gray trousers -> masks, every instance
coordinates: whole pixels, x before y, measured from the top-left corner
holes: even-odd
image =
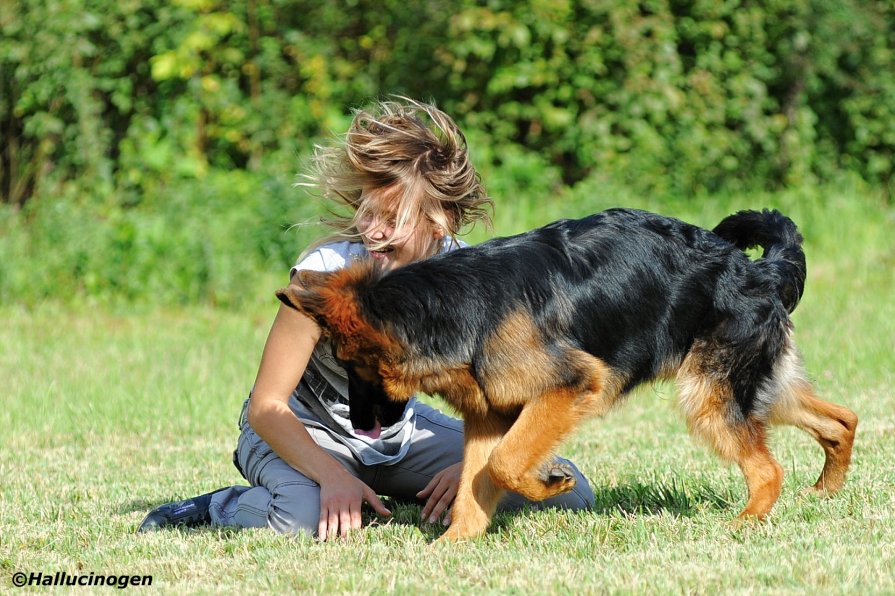
[[[278,456],[266,442],[257,435],[245,419],[245,406],[240,421],[241,430],[233,461],[251,486],[234,486],[215,493],[211,501],[210,512],[213,525],[251,528],[268,527],[279,533],[316,533],[320,512],[320,486],[290,466]],[[332,438],[327,432],[317,428],[306,426],[313,439],[351,473],[368,485],[379,495],[412,501],[436,474],[445,468],[462,460],[463,450],[463,431],[462,422],[422,403],[417,403],[415,409],[417,418],[410,448],[405,457],[393,465],[366,466],[360,463],[347,447]],[[586,509],[592,507],[594,498],[588,481],[572,463],[560,460],[570,464],[574,471],[577,483],[572,491],[540,503],[532,503],[514,493],[506,494],[498,508],[503,511],[517,509],[525,505],[574,509]]]

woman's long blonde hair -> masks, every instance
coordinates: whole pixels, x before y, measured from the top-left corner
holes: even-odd
[[[490,226],[490,210],[493,204],[469,158],[465,137],[453,120],[433,105],[399,97],[397,101],[383,101],[368,109],[356,110],[351,126],[343,138],[328,146],[316,146],[309,173],[301,185],[313,187],[328,203],[330,216],[322,221],[335,229],[335,233],[317,242],[306,251],[335,240],[360,240],[359,222],[367,215],[362,194],[363,189],[381,189],[394,186],[399,189],[393,239],[407,233],[417,224],[427,219],[454,238],[465,226],[481,221]]]

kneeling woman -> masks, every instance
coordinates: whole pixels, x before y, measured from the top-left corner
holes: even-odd
[[[234,462],[250,485],[229,487],[155,509],[142,521],[140,532],[175,525],[211,525],[249,527],[269,527],[278,532],[306,532],[326,540],[361,527],[361,507],[365,501],[380,515],[391,515],[377,495],[423,502],[423,520],[449,522],[449,509],[459,483],[463,446],[463,423],[413,399],[397,424],[367,432],[354,430],[348,418],[347,376],[334,359],[316,323],[293,309],[281,305],[267,339],[254,389],[243,407]],[[313,177],[323,196],[351,210],[344,219],[332,221],[337,234],[309,248],[290,273],[300,270],[332,271],[360,259],[375,259],[386,267],[396,267],[462,246],[454,237],[466,225],[487,217],[488,198],[469,159],[464,137],[452,119],[433,106],[410,101],[381,103],[372,111],[358,111],[343,142],[316,149]],[[581,509],[590,507],[594,499],[586,478],[572,465],[577,480],[574,491],[534,505]],[[508,494],[500,506],[504,511],[530,504],[518,495]]]

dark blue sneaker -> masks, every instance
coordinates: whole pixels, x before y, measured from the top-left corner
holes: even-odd
[[[142,532],[154,531],[169,526],[174,527],[178,526],[193,527],[209,524],[211,520],[209,512],[211,496],[223,489],[218,490],[182,501],[165,504],[151,511],[142,522],[137,531]]]

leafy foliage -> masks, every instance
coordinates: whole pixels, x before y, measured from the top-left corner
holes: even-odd
[[[838,170],[855,170],[872,183],[891,184],[895,158],[895,79],[890,75],[895,56],[895,7],[887,2],[805,0],[748,2],[526,0],[401,2],[260,0],[230,3],[219,0],[125,0],[121,2],[39,0],[4,4],[0,11],[0,124],[5,142],[0,177],[3,200],[17,204],[70,184],[92,195],[124,194],[113,200],[139,202],[177,179],[202,177],[212,169],[287,172],[318,136],[345,126],[346,108],[390,92],[435,99],[479,135],[497,166],[503,151],[532,152],[557,169],[566,183],[594,175],[654,190],[694,191],[703,189],[772,187],[826,178]]]
[[[49,277],[68,278],[89,295],[133,291],[157,265],[182,263],[166,280],[182,283],[178,300],[215,299],[214,279],[226,241],[247,252],[239,267],[284,266],[300,250],[302,235],[282,235],[282,224],[310,218],[317,209],[289,187],[301,159],[321,137],[346,130],[351,108],[392,93],[434,101],[458,119],[470,139],[474,159],[498,204],[514,199],[554,214],[546,204],[563,200],[566,185],[601,190],[616,188],[658,196],[688,196],[825,184],[855,175],[892,195],[895,164],[895,4],[878,0],[713,1],[647,0],[398,1],[218,0],[15,0],[0,4],[0,248],[15,258],[0,261],[0,296],[18,295],[22,282],[14,281],[34,258]],[[135,266],[141,274],[122,280]]]

